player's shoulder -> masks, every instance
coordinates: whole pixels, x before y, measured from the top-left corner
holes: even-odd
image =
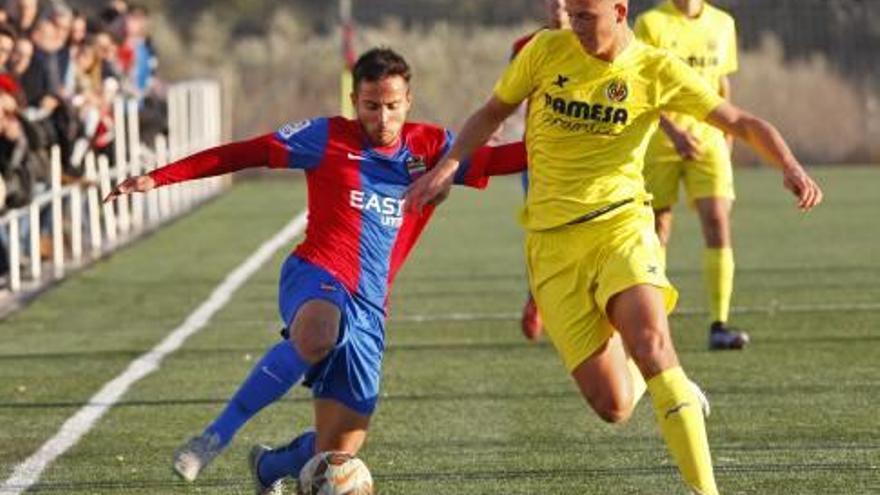
[[[306,119],[295,121],[290,121],[277,128],[275,136],[284,141],[288,141],[295,137],[299,138],[313,136],[317,134],[326,134],[329,120],[325,117],[317,117],[315,118]]]
[[[417,143],[421,145],[442,145],[447,138],[449,131],[445,128],[436,124],[421,122],[406,122],[403,128],[403,136],[407,143],[413,144]]]
[[[633,51],[642,65],[654,65],[667,63],[668,61],[677,59],[677,57],[665,48],[661,48],[653,45],[640,39],[637,38],[632,40],[633,45]]]
[[[545,49],[550,49],[558,46],[570,44],[573,39],[576,39],[574,33],[569,29],[544,29],[535,33],[533,40],[533,44],[541,47]]]
[[[516,39],[511,47],[511,59],[515,57],[523,48],[530,41],[540,32],[547,28],[542,28],[531,32]]]
[[[431,157],[435,156],[447,147],[452,139],[452,133],[444,127],[429,123],[419,122],[407,122],[402,131],[402,136],[407,146],[413,154]]]
[[[676,11],[670,2],[664,2],[645,11],[636,17],[636,24],[646,26],[659,26],[669,22],[669,18],[676,15]]]
[[[731,14],[723,9],[705,2],[704,7],[704,13],[713,23],[722,24],[728,24],[732,25],[736,22]]]

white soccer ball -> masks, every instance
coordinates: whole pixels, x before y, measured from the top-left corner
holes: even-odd
[[[311,458],[302,469],[300,473],[297,494],[302,495],[370,495],[374,494],[372,476],[363,461],[346,452],[329,451],[320,453]]]

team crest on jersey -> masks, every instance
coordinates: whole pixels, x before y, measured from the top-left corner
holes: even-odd
[[[715,52],[718,48],[718,44],[717,40],[713,39],[710,39],[707,44],[707,47],[710,52]]]
[[[606,96],[610,102],[623,103],[628,98],[629,90],[626,81],[619,79],[615,79],[610,82],[606,89]]]
[[[418,155],[414,155],[409,157],[406,161],[406,168],[410,175],[414,176],[423,174],[427,169],[427,165],[424,157]]]
[[[286,124],[278,130],[279,134],[283,139],[288,139],[292,136],[310,126],[312,121],[307,120],[303,120],[298,122]]]

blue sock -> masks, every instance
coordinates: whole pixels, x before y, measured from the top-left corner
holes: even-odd
[[[300,470],[315,454],[316,433],[310,430],[301,434],[285,447],[269,452],[263,455],[257,468],[260,481],[266,486],[286,476],[290,476],[294,479],[298,478]]]
[[[283,396],[300,380],[310,364],[299,355],[291,342],[285,340],[271,347],[256,365],[222,412],[205,431],[219,436],[221,445],[226,446],[239,429],[252,417],[265,407]]]

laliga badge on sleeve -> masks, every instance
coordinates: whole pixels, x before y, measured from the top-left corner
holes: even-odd
[[[406,168],[411,177],[415,178],[425,173],[427,169],[427,165],[425,161],[424,157],[418,155],[414,155],[409,157],[406,161]]]
[[[281,137],[286,140],[287,139],[311,125],[311,121],[307,120],[303,120],[295,123],[290,123],[286,124],[280,128],[278,132]]]

